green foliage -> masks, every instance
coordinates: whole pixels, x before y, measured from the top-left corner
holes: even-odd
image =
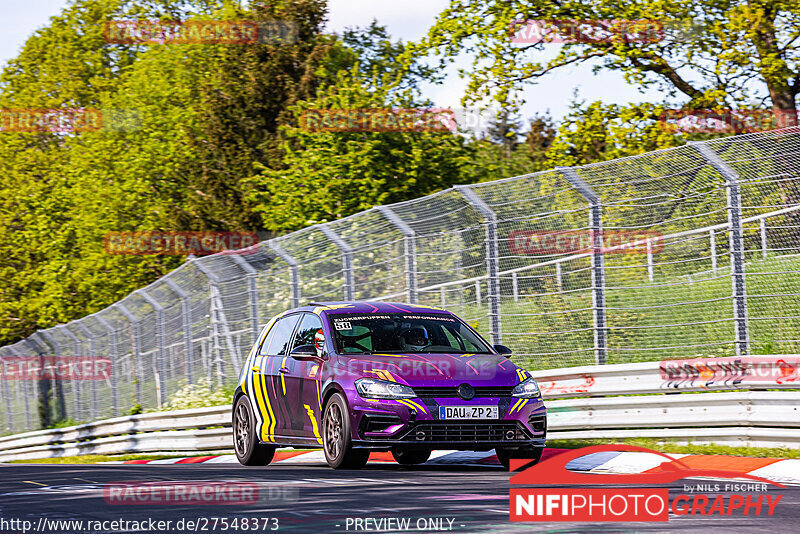
[[[323,109],[384,109],[392,107],[412,108],[417,106],[409,91],[397,93],[373,80],[363,80],[355,68],[348,72],[340,72],[336,84],[323,89],[317,97],[299,102],[292,109],[296,123],[283,126],[285,138],[282,168],[262,168],[261,173],[246,182],[253,189],[248,197],[261,215],[265,228],[274,231],[294,230],[311,224],[337,219],[374,206],[426,195],[459,182],[462,168],[470,163],[469,154],[462,139],[447,132],[335,132],[315,131],[303,128],[299,119],[306,110]]]
[[[465,183],[475,183],[522,175],[550,168],[547,159],[547,153],[556,138],[556,129],[550,116],[537,116],[530,120],[527,131],[523,132],[519,123],[513,119],[509,122],[506,114],[502,113],[490,125],[487,136],[470,140],[468,145],[472,152],[472,164],[465,169]]]
[[[470,79],[464,100],[479,102],[491,98],[505,104],[520,100],[522,86],[543,80],[548,73],[579,64],[592,65],[596,72],[615,71],[623,73],[628,81],[641,86],[656,85],[668,96],[682,99],[688,108],[695,109],[710,107],[734,108],[749,107],[760,98],[769,98],[774,109],[795,110],[795,97],[800,89],[794,81],[798,74],[798,36],[800,5],[797,0],[765,0],[744,3],[732,0],[678,0],[667,2],[660,0],[636,0],[628,2],[569,0],[560,3],[543,0],[453,0],[418,46],[417,51],[441,53],[443,64],[469,49],[473,56],[472,70],[461,72]],[[530,53],[552,45],[544,43],[513,43],[513,22],[525,20],[594,21],[612,29],[612,37],[605,39],[580,39],[564,44],[549,61],[539,61]],[[626,38],[607,21],[647,21],[662,32],[656,39]]]
[[[221,388],[216,388],[212,386],[211,381],[206,377],[198,379],[194,384],[184,384],[180,389],[170,396],[167,403],[160,408],[148,410],[148,412],[166,411],[227,405],[231,404],[233,397],[233,388],[229,387]]]
[[[81,422],[77,421],[70,417],[65,419],[55,422],[46,427],[49,429],[54,429],[70,427],[82,424]]]
[[[0,252],[4,253],[0,270],[0,345],[22,338],[34,330],[69,321],[101,309],[182,264],[182,257],[109,255],[103,248],[103,237],[111,231],[258,230],[261,222],[243,199],[242,178],[253,173],[254,162],[269,163],[274,156],[276,128],[285,106],[299,95],[313,94],[315,65],[324,60],[328,38],[318,38],[324,7],[319,1],[286,1],[250,12],[204,2],[126,2],[110,0],[78,0],[30,39],[17,59],[13,60],[0,78],[0,108],[88,107],[129,112],[131,119],[125,126],[74,135],[0,133]],[[103,22],[121,18],[161,18],[208,16],[231,19],[283,18],[299,22],[301,39],[297,44],[271,43],[255,45],[108,45],[102,37]]]
[[[76,456],[66,456],[40,459],[20,460],[12,460],[7,463],[28,464],[95,464],[104,462],[138,460],[156,460],[172,458],[180,458],[198,456],[205,456],[208,454],[190,454],[183,452],[182,453],[166,454],[142,454],[138,453],[111,455],[102,455],[92,454]]]
[[[687,138],[664,127],[659,118],[663,110],[662,106],[650,104],[636,104],[627,106],[613,105],[605,105],[598,101],[587,105],[581,101],[573,104],[571,111],[559,125],[557,135],[546,151],[546,165],[550,168],[557,166],[572,166],[611,160],[685,144]]]

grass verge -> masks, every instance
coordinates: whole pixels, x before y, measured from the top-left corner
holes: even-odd
[[[198,454],[177,453],[173,454],[134,454],[112,455],[88,455],[25,460],[14,460],[6,463],[37,464],[91,464],[110,461],[147,460],[154,460],[172,458],[194,457],[199,456],[209,456],[209,454]]]

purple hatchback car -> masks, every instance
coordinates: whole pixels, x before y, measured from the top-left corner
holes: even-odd
[[[328,464],[334,468],[360,468],[366,464],[370,451],[390,451],[399,464],[418,464],[426,461],[434,449],[487,451],[495,448],[499,460],[507,466],[511,458],[539,459],[545,443],[546,411],[537,384],[529,374],[505,358],[511,351],[502,345],[491,346],[468,325],[450,312],[427,306],[382,302],[315,303],[282,313],[267,323],[246,359],[233,400],[233,431],[236,456],[243,465],[266,465],[272,460],[276,447],[323,448]]]

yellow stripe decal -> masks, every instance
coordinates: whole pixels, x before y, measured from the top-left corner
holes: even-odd
[[[321,413],[322,412],[321,401],[321,381],[317,379],[316,383],[316,387],[318,396],[318,401],[320,412]]]
[[[399,400],[397,401],[409,407],[415,408],[423,413],[427,414],[427,411],[423,407],[416,403],[412,401],[408,400]]]
[[[270,401],[269,396],[269,392],[267,388],[266,379],[262,373],[261,377],[261,382],[263,391],[264,399],[268,412],[268,416],[269,422],[266,435],[266,441],[274,441],[274,430],[276,421],[272,410]],[[263,430],[262,433],[263,436]]]
[[[263,422],[261,429],[261,439],[267,441],[268,439],[269,416],[264,399],[264,392],[262,384],[262,378],[260,374],[253,372],[253,379],[255,395],[259,411],[262,415]],[[261,364],[261,358],[257,357],[255,361]]]
[[[512,408],[509,412],[509,413],[513,413],[516,409],[519,404],[524,400],[522,399],[518,399],[514,406]]]
[[[312,410],[308,404],[304,405],[304,406],[309,416],[312,423],[312,427],[314,435],[318,443],[322,445],[322,440],[320,435],[317,421]]]

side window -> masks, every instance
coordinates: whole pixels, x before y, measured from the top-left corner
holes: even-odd
[[[317,315],[309,313],[305,313],[301,321],[293,344],[292,349],[302,345],[314,345],[315,336],[318,330],[322,329],[322,324],[321,320]]]
[[[288,353],[288,348],[292,334],[299,318],[299,315],[290,315],[279,320],[274,326],[270,334],[269,347],[266,354],[271,355],[284,355]]]
[[[264,356],[268,354],[268,350],[271,340],[275,333],[278,320],[276,323],[272,325],[267,335],[264,339],[259,349],[258,354],[260,356]]]

